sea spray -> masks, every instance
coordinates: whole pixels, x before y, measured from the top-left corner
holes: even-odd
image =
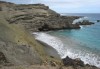
[[[85,64],[96,65],[94,66],[100,67],[100,60],[99,56],[98,56],[95,54],[89,51],[84,49],[82,51],[80,48],[80,50],[72,48],[68,48],[67,46],[67,42],[66,45],[64,45],[63,40],[62,40],[58,37],[53,36],[46,33],[40,32],[36,32],[32,34],[34,34],[35,35],[35,39],[43,42],[47,44],[57,50],[58,54],[62,57],[60,58],[66,58],[64,57],[68,56],[73,59],[78,58],[79,58],[83,61],[84,61]]]
[[[51,35],[45,33],[39,32],[34,32],[36,33],[32,33],[35,35],[35,39],[40,41],[44,42],[50,46],[51,46],[58,51],[58,53],[60,56],[61,57],[65,55],[63,52],[64,52],[63,49],[64,48],[63,45],[62,41],[59,40],[59,38],[51,36]]]
[[[88,20],[88,17],[81,17],[83,18],[75,19],[72,24],[76,24],[77,23],[85,21],[83,20]]]

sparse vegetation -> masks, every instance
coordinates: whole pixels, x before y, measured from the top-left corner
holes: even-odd
[[[44,47],[41,43],[37,42],[31,33],[34,31],[39,31],[39,27],[42,31],[46,30],[47,31],[48,29],[52,30],[58,29],[75,28],[79,28],[79,25],[73,25],[71,24],[73,20],[78,18],[80,18],[76,16],[74,17],[60,16],[60,14],[56,13],[57,12],[50,10],[48,6],[46,6],[43,4],[38,4],[32,5],[34,4],[28,5],[17,5],[12,3],[0,1],[0,6],[1,8],[2,6],[3,10],[0,8],[1,12],[0,10],[0,56],[4,56],[2,57],[4,58],[0,57],[0,62],[1,64],[3,59],[4,61],[2,66],[2,64],[0,65],[2,69],[48,69],[75,69],[72,66],[68,67],[64,67],[63,64],[62,60],[57,58],[53,56],[48,54],[45,50],[45,45]],[[81,68],[80,66],[78,69],[90,69],[92,68],[88,68],[88,66]],[[9,64],[5,64],[8,63],[9,61]],[[15,23],[18,22],[17,24]],[[50,28],[51,26],[51,29]]]

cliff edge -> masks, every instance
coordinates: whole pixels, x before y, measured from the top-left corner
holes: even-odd
[[[3,3],[3,5],[1,4],[0,3],[1,7],[1,11],[5,11],[6,12],[5,15],[7,14],[6,20],[11,24],[20,24],[22,25],[27,29],[31,31],[47,31],[52,30],[67,29],[71,29],[80,28],[78,24],[72,24],[73,20],[77,19],[78,18],[80,17],[76,16],[62,16],[54,11],[50,9],[48,8],[50,7],[43,5],[45,4],[32,4],[28,5],[22,4],[15,5],[17,4],[7,3],[8,4]]]
[[[50,7],[43,5],[45,4],[32,4],[28,5],[22,4],[15,4],[13,3],[0,1],[0,68],[5,69],[40,69],[46,69],[48,67],[48,69],[62,69],[63,63],[61,59],[56,57],[53,55],[46,52],[46,48],[54,50],[51,48],[49,48],[44,46],[39,42],[37,42],[31,33],[37,31],[47,31],[51,30],[68,29],[76,29],[80,28],[79,25],[80,24],[72,24],[73,20],[74,20],[80,17],[74,16],[62,16],[54,11],[50,9],[48,8]],[[66,67],[63,69],[75,69],[72,65],[70,67]],[[51,67],[53,66],[58,66],[56,67]],[[86,68],[82,67],[81,68],[85,69]],[[88,68],[91,69],[91,66]],[[78,67],[78,69],[80,69],[80,67]],[[31,67],[30,65],[34,65],[32,66]],[[30,66],[29,68],[28,66],[26,65]],[[47,65],[48,65],[50,66],[46,66]],[[1,67],[4,66],[3,68]],[[96,66],[95,68],[97,69]],[[58,54],[57,56],[59,56]]]
[[[30,17],[30,14],[28,12],[24,12],[20,9],[22,11],[17,11],[16,9],[18,8],[19,10],[20,6],[21,6],[26,8],[27,6],[26,4],[25,6],[23,5],[17,5],[12,3],[6,2],[4,2],[0,1],[0,57],[1,55],[0,60],[0,65],[27,65],[38,64],[40,65],[44,63],[48,63],[52,61],[57,62],[59,64],[61,63],[61,59],[58,59],[51,57],[52,55],[51,56],[46,53],[44,49],[45,49],[45,47],[36,41],[32,34],[29,31],[26,27],[27,25],[24,26],[24,24],[20,22],[21,23],[16,24],[16,22],[11,23],[9,20],[10,19],[13,17],[15,17],[21,15],[22,15],[22,16],[17,18],[17,19],[19,18],[23,19],[21,18],[23,17],[24,20],[26,21],[28,18],[29,17]],[[27,18],[26,16],[25,18],[27,19],[24,19],[24,16],[24,15],[28,16]],[[45,7],[41,7],[41,9],[45,9]],[[32,8],[33,5],[27,5],[29,6],[31,6]],[[21,21],[20,19],[18,20],[15,21]],[[39,6],[43,6],[44,5],[39,5]],[[38,8],[38,5],[36,5],[37,6]]]

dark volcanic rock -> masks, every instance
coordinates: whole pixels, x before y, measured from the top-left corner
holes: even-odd
[[[100,22],[100,20],[97,20],[97,22]]]
[[[63,62],[65,66],[84,66],[84,62],[79,59],[72,59],[67,56],[67,57],[63,59]]]
[[[89,20],[83,20],[82,22],[78,22],[77,24],[82,25],[90,25],[95,23],[92,22],[87,21]]]
[[[95,66],[90,65],[88,64],[84,64],[84,62],[77,58],[78,59],[72,59],[67,56],[66,58],[62,59],[64,66],[72,66],[73,68],[74,69],[100,69],[100,68],[98,68]]]

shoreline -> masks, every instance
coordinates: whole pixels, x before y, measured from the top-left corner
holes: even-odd
[[[6,67],[12,66],[16,66],[16,65],[20,66],[25,65],[38,65],[38,66],[42,64],[46,67],[45,69],[48,69],[47,68],[46,65],[50,65],[51,67],[55,66],[59,66],[59,67],[63,64],[65,65],[62,65],[67,67],[63,68],[54,68],[55,69],[100,69],[98,68],[94,66],[94,67],[90,65],[86,65],[80,60],[73,59],[69,58],[66,56],[65,60],[66,62],[61,62],[61,59],[62,61],[65,59],[62,59],[59,57],[64,55],[63,51],[63,44],[60,44],[59,38],[56,42],[55,42],[55,38],[54,40],[50,36],[51,42],[48,41],[45,39],[49,38],[44,36],[45,38],[44,40],[48,42],[46,45],[46,43],[42,42],[41,42],[43,38],[42,37],[41,41],[36,41],[32,35],[31,36],[31,32],[40,31],[48,31],[52,30],[52,31],[56,30],[69,29],[80,29],[80,24],[72,24],[72,23],[75,19],[79,19],[81,17],[77,16],[63,16],[49,8],[50,7],[43,4],[16,4],[8,2],[2,1],[0,1],[0,15],[1,13],[0,20],[0,32],[1,30],[0,37],[0,48],[1,54],[0,61],[0,65],[4,64],[6,64],[2,66],[8,66]],[[15,69],[30,69],[30,68],[24,68],[19,67]],[[4,62],[4,58],[1,57],[3,56],[8,60],[7,62]],[[44,69],[44,68],[43,68],[37,67],[39,68],[31,68],[34,69]],[[6,65],[9,61],[11,65]],[[9,69],[13,69],[15,68],[6,68]],[[48,43],[52,44],[51,46]],[[67,61],[68,59],[68,63],[67,63],[66,59]],[[72,68],[68,68],[68,66],[70,67]],[[54,42],[52,43],[52,40]],[[56,48],[57,50],[57,51],[55,50]],[[59,55],[60,54],[62,55],[59,56]],[[52,69],[54,69],[53,68],[49,68]],[[57,48],[54,47],[56,46]],[[62,48],[58,48],[61,47],[62,47]],[[84,24],[83,22],[82,24]],[[57,45],[58,43],[58,47]],[[59,53],[58,55],[58,51]],[[1,65],[0,68],[1,69]],[[4,67],[3,69],[5,69]]]
[[[49,55],[51,57],[56,58],[61,60],[61,58],[57,51],[55,50],[57,49],[55,49],[44,42],[39,40],[35,40],[44,46],[44,49],[47,55]]]
[[[66,59],[66,57],[68,57],[67,60],[70,61],[71,59],[72,63],[72,64],[79,62],[81,62],[79,63],[79,65],[77,66],[80,66],[81,65],[80,63],[81,63],[83,63],[82,65],[87,67],[93,67],[97,68],[95,65],[85,64],[84,65],[84,61],[81,60],[81,58],[71,58],[68,56],[67,55],[65,58],[61,58],[56,49],[44,42],[38,39],[38,41],[36,38],[36,42],[37,41],[44,46],[47,53],[47,54],[51,56],[52,55],[52,56],[57,58],[58,55],[62,61],[65,59]],[[53,54],[50,53],[50,51],[52,52]],[[64,61],[63,64],[65,64]],[[72,66],[74,65],[69,65]],[[50,50],[48,49],[50,48]],[[74,64],[76,65],[78,64]],[[57,55],[54,55],[55,54]],[[78,59],[78,60],[77,61],[77,59]],[[68,64],[69,64],[69,63],[68,62]]]
[[[100,68],[100,64],[98,63],[100,63],[99,58],[99,54],[96,54],[99,52],[90,48],[86,45],[84,44],[85,43],[80,40],[80,42],[78,39],[72,38],[72,35],[71,37],[67,35],[69,37],[67,37],[63,35],[60,35],[64,33],[65,34],[64,30],[63,33],[61,30],[61,34],[58,30],[58,32],[51,32],[48,34],[51,34],[53,36],[60,38],[60,39],[63,43],[65,47],[64,46],[64,50],[68,50],[64,52],[66,53],[64,54],[68,54],[64,56],[66,57],[67,56],[73,59],[79,58],[83,61],[84,61],[85,64],[87,64],[95,66]]]

